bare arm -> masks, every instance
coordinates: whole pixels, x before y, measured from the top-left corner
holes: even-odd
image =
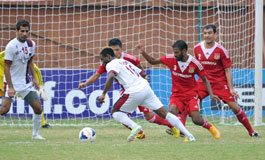
[[[97,72],[94,74],[88,79],[87,80],[85,83],[81,83],[80,81],[78,88],[80,89],[86,87],[88,85],[93,83],[97,80],[98,80],[101,75],[102,74],[100,74]]]
[[[238,97],[236,98],[240,98],[240,97],[234,89],[233,86],[232,76],[231,69],[229,68],[225,68],[225,73],[229,88],[230,88],[230,92],[232,95]]]
[[[11,66],[11,63],[5,63],[4,66],[4,72],[8,86],[9,87],[8,92],[8,96],[12,98],[13,98],[16,92],[14,89],[13,84],[11,78],[10,70]]]
[[[204,85],[208,92],[211,99],[216,100],[219,102],[220,102],[220,98],[219,100],[218,96],[216,96],[213,94],[211,86],[207,78],[205,77],[207,76],[203,76],[202,78]]]
[[[39,84],[37,80],[34,68],[33,57],[29,60],[29,70],[32,76],[32,79],[34,87],[38,90],[40,89]]]
[[[138,49],[140,54],[151,64],[153,65],[157,64],[161,64],[160,60],[161,59],[152,57],[146,53],[143,46],[141,45],[143,44],[138,44],[136,47],[136,49]]]
[[[105,96],[108,91],[111,87],[112,86],[115,74],[112,72],[110,72],[107,77],[107,79],[105,85],[104,90],[102,94],[99,98],[100,99],[98,99],[100,104],[104,103]]]
[[[145,73],[143,68],[141,64],[139,63],[137,66],[138,68],[142,70],[141,76],[144,78],[148,78],[146,76],[146,73]]]

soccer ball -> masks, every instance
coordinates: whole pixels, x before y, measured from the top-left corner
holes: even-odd
[[[79,138],[81,142],[94,142],[96,139],[96,133],[94,129],[87,127],[83,128],[79,133]]]

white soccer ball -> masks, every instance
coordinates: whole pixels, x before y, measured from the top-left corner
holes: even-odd
[[[94,129],[87,127],[83,128],[79,133],[79,138],[81,142],[94,142],[96,139],[96,133]]]

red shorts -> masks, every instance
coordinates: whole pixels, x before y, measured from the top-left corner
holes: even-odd
[[[219,98],[225,102],[235,102],[235,98],[234,97],[230,92],[230,90],[227,82],[219,82],[217,83],[211,83],[212,90],[214,95],[218,96]],[[204,82],[197,82],[198,89],[199,91],[199,95],[201,99],[202,100],[209,95],[208,92],[205,87],[203,83]]]
[[[138,106],[139,111],[145,114],[152,112],[154,112],[148,108],[142,106]],[[119,94],[121,95],[125,92],[123,91]]]
[[[170,102],[169,106],[172,106],[170,105],[175,104],[181,113],[182,113],[186,112],[190,117],[190,113],[193,111],[200,111],[200,104],[199,106],[200,101],[198,97],[199,96],[183,97],[182,97],[171,95],[170,100]]]

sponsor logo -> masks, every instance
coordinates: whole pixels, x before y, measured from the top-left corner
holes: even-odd
[[[201,64],[210,65],[216,65],[216,62],[205,61],[201,61]]]
[[[193,76],[191,75],[186,75],[179,73],[178,73],[174,71],[172,73],[173,75],[185,78],[189,78]]]

